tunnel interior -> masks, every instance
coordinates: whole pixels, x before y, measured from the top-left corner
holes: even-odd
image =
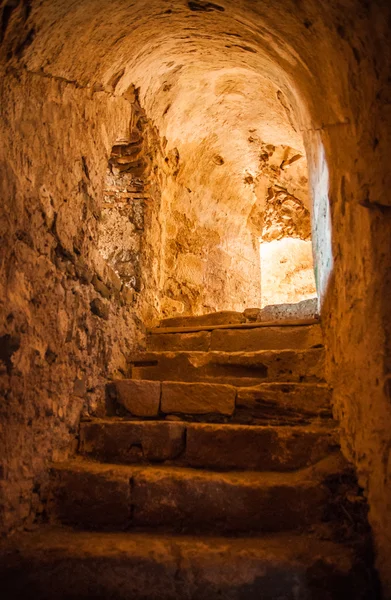
[[[108,189],[127,182],[133,209],[142,216],[143,225],[117,213],[128,191],[117,191],[115,207],[104,206],[100,237],[104,257],[117,253],[115,270],[135,294],[135,302],[139,304],[151,288],[150,270],[154,271],[154,316],[150,310],[148,318],[198,314],[224,310],[242,311],[249,307],[262,307],[269,304],[293,303],[316,296],[311,239],[311,204],[303,125],[309,114],[304,98],[299,99],[297,84],[277,63],[251,45],[239,43],[248,32],[234,33],[229,19],[224,23],[224,11],[212,9],[206,11],[190,10],[189,26],[180,33],[163,34],[159,44],[144,41],[136,62],[110,64],[102,77],[115,96],[132,99],[137,107],[128,127],[118,134],[113,149],[123,148],[122,155],[109,159]],[[215,12],[223,18],[224,28],[213,40],[215,51],[211,54],[208,50],[209,34],[197,32],[200,17],[204,28],[215,28]],[[175,28],[175,13],[167,13],[167,26]],[[154,264],[143,253],[148,246],[154,253]]]
[[[156,249],[159,283],[155,299],[158,316],[194,315],[223,310],[243,311],[247,308],[295,302],[316,296],[312,254],[310,202],[307,167],[302,135],[281,101],[282,93],[270,80],[241,68],[212,69],[206,62],[203,71],[193,73],[191,66],[178,69],[168,61],[169,66],[161,79],[159,88],[153,80],[156,117],[152,121],[140,104],[140,90],[130,86],[137,108],[126,137],[117,140],[111,151],[107,173],[98,242],[102,255],[137,299],[151,283],[142,253],[147,239]],[[161,226],[152,233],[153,219]]]
[[[260,307],[317,297],[325,341],[327,380],[334,389],[333,414],[339,422],[342,450],[356,468],[369,503],[379,572],[390,590],[389,563],[390,531],[390,346],[389,342],[390,262],[390,172],[386,158],[390,153],[389,10],[387,3],[344,0],[321,3],[315,0],[285,0],[281,3],[223,0],[215,3],[198,0],[85,2],[6,0],[1,3],[1,167],[1,338],[2,442],[2,521],[6,532],[32,525],[43,510],[40,494],[50,462],[65,459],[74,451],[80,417],[100,414],[106,380],[126,375],[128,355],[145,344],[145,330],[164,317]]]

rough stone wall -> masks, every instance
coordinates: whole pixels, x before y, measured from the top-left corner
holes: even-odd
[[[159,160],[159,167],[164,173],[162,189],[168,198],[162,219],[165,237],[164,263],[162,267],[162,315],[167,316],[178,314],[199,314],[227,309],[243,310],[247,306],[257,306],[272,303],[272,292],[262,299],[259,243],[261,238],[267,242],[285,237],[291,237],[311,241],[311,227],[306,160],[300,152],[286,145],[276,146],[262,142],[252,129],[246,140],[259,161],[253,173],[244,173],[240,182],[237,178],[237,165],[231,162],[227,166],[223,157],[216,152],[215,146],[203,143],[202,148],[194,147],[193,154],[197,162],[185,155],[182,159],[177,147]],[[281,288],[291,286],[293,292],[285,294],[284,301],[291,302],[316,295],[310,247],[305,265],[298,253],[295,274],[304,271],[309,282],[305,291],[297,298],[301,290],[293,291],[295,282],[289,278],[280,283]],[[226,211],[222,218],[214,208],[235,194],[243,204],[231,212]],[[276,271],[275,281],[282,275]],[[276,302],[281,301],[276,294]]]
[[[160,302],[159,275],[161,268],[162,242],[161,238],[162,232],[161,222],[164,218],[161,209],[160,174],[158,163],[162,155],[158,133],[148,120],[139,102],[136,90],[126,96],[132,103],[132,116],[128,136],[117,141],[111,150],[104,187],[104,198],[98,230],[97,242],[100,253],[118,276],[130,305],[132,297],[135,311],[142,323],[147,324],[155,321],[160,314]]]
[[[252,187],[243,181],[238,184],[232,163],[225,164],[224,158],[217,154],[214,144],[207,140],[186,148],[180,153],[176,147],[164,150],[159,162],[163,180],[161,187],[165,200],[162,210],[162,220],[164,251],[162,267],[161,308],[163,317],[178,314],[200,314],[227,309],[242,310],[249,305],[260,306],[260,273],[258,237],[247,226],[245,215],[249,208],[242,207],[243,212],[222,210],[218,205],[231,197],[247,195],[254,202]]]
[[[350,127],[326,128],[321,137],[326,156],[333,157],[328,164],[330,171],[329,183],[330,215],[320,221],[320,231],[315,224],[315,237],[325,238],[325,248],[330,234],[332,255],[327,252],[323,255],[327,276],[322,281],[322,316],[327,348],[327,376],[333,388],[334,414],[340,423],[343,452],[356,466],[360,481],[366,492],[370,508],[369,517],[374,532],[378,566],[382,578],[385,598],[391,597],[390,561],[391,533],[390,511],[391,507],[391,447],[390,438],[391,416],[389,330],[389,310],[391,303],[390,275],[391,271],[391,210],[371,185],[371,170],[368,164],[363,164],[360,155],[365,147],[364,139],[368,135],[382,135],[380,130],[373,129],[371,124],[363,121],[361,144],[352,139]],[[319,134],[310,134],[309,155],[319,153]],[[376,163],[381,159],[376,150],[367,154]],[[383,113],[384,125],[389,117]],[[330,217],[330,233],[326,225]]]
[[[65,80],[12,72],[2,73],[1,105],[3,118],[1,128],[1,234],[0,253],[2,266],[0,279],[1,325],[1,403],[0,407],[1,489],[1,527],[7,531],[22,523],[29,524],[41,509],[39,502],[40,481],[49,460],[62,460],[72,450],[82,410],[98,411],[105,379],[124,368],[127,353],[137,345],[139,337],[128,289],[99,252],[98,236],[102,215],[103,186],[109,152],[118,134],[127,131],[131,117],[131,104],[104,92],[91,94]],[[97,122],[102,127],[97,135]]]
[[[315,297],[316,293],[311,237],[311,204],[309,196],[307,162],[304,153],[285,145],[279,146],[261,144],[259,173],[256,178],[255,191],[257,198],[251,216],[253,227],[257,227],[260,243],[261,269],[261,306],[277,304],[292,303]]]

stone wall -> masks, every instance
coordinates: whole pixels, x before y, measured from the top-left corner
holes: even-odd
[[[287,146],[263,145],[261,149],[259,174],[257,175],[255,189],[257,200],[253,210],[253,224],[258,223],[258,234],[260,242],[261,269],[261,306],[289,303],[296,303],[316,296],[316,291],[311,236],[311,203],[309,195],[307,161],[304,153]]]
[[[137,91],[131,88],[132,112],[132,117],[128,134],[121,139],[117,139],[111,150],[103,191],[103,202],[97,237],[99,252],[119,277],[123,290],[142,323],[155,322],[160,313],[160,294],[158,278],[162,249],[161,231],[160,180],[156,175],[159,171],[157,160],[161,155],[160,142],[157,133],[146,117],[137,97]]]
[[[100,253],[99,232],[102,221],[103,187],[108,155],[116,137],[129,129],[132,112],[130,103],[103,92],[92,94],[60,79],[10,71],[2,74],[1,102],[3,118],[1,128],[1,238],[0,251],[2,267],[0,280],[1,316],[1,395],[3,399],[0,406],[1,474],[1,529],[9,530],[22,523],[30,524],[41,509],[39,503],[39,486],[48,461],[64,459],[73,449],[81,410],[98,411],[105,379],[124,369],[127,354],[140,340],[132,308],[133,298],[128,287]],[[96,123],[101,124],[97,135]]]

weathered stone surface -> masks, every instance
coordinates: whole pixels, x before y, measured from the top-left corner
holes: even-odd
[[[270,187],[265,207],[263,228],[262,233],[262,241],[269,242],[273,240],[280,240],[285,237],[294,238],[299,238],[303,240],[310,240],[311,232],[310,212],[299,198],[287,193],[287,191],[277,187]],[[273,161],[273,156],[277,150],[273,149],[267,157],[265,155],[265,162]],[[284,160],[281,165],[282,170],[285,165],[289,167],[288,160]],[[304,157],[296,154],[295,158],[301,159]],[[285,285],[290,283],[288,280]]]
[[[134,294],[135,294],[134,290],[125,285],[121,293],[122,302],[126,305],[130,305],[133,303],[134,299]]]
[[[95,275],[94,276],[92,280],[92,284],[95,290],[102,295],[105,299],[109,299],[111,295],[111,293],[108,287]]]
[[[53,600],[86,600],[93,597],[98,600],[140,598],[140,590],[143,600],[181,600],[187,598],[215,600],[234,598],[241,600],[274,600],[278,597],[288,600],[345,600],[347,591],[356,600],[368,600],[371,588],[367,570],[355,559],[352,550],[328,541],[322,541],[305,535],[279,534],[248,538],[239,537],[231,538],[169,535],[138,533],[101,533],[48,529],[42,532],[14,536],[7,545],[1,544],[0,580],[3,600]]]
[[[215,413],[225,415],[232,415],[235,408],[236,389],[228,385],[201,383],[163,382],[162,387],[161,409],[163,413],[175,413],[202,414]]]
[[[211,332],[210,350],[216,350],[229,352],[266,350],[283,349],[302,349],[322,345],[323,341],[322,333],[320,325],[312,325],[304,326],[268,327],[263,327],[252,329],[230,330],[215,330]]]
[[[318,302],[318,298],[310,298],[312,299],[303,300],[297,303],[285,304],[277,304],[265,306],[261,311],[258,320],[263,321],[275,320],[315,318],[319,316]]]
[[[185,449],[185,428],[183,424],[172,422],[137,422],[106,420],[81,423],[80,430],[80,453],[91,456],[102,461],[124,463],[134,463],[146,461],[163,461],[177,458]]]
[[[259,316],[260,316],[261,310],[260,308],[248,308],[243,311],[244,318],[245,316],[246,321],[254,322],[258,320]]]
[[[90,305],[92,313],[105,320],[108,320],[109,316],[109,305],[105,303],[99,298],[95,298],[95,299],[91,301]]]
[[[329,492],[316,477],[305,474],[293,474],[216,473],[191,469],[165,468],[144,469],[135,475],[132,488],[134,507],[134,525],[153,527],[163,526],[169,530],[185,530],[217,532],[280,531],[306,527],[320,521],[326,513]]]
[[[52,494],[47,509],[51,521],[87,528],[100,529],[121,529],[131,526],[163,527],[167,530],[202,530],[210,532],[279,531],[299,529],[315,525],[328,517],[329,510],[328,503],[333,500],[330,489],[326,484],[328,478],[342,476],[343,466],[337,456],[335,460],[325,460],[314,467],[293,473],[262,473],[248,472],[219,473],[168,466],[160,467],[153,466],[141,467],[100,464],[79,459],[52,467]]]
[[[153,417],[159,414],[161,387],[160,383],[149,381],[141,381],[126,379],[128,380],[119,380],[114,382],[114,387],[116,392],[117,400],[127,411],[136,416],[143,417]]]
[[[243,314],[235,311],[221,311],[198,316],[181,316],[164,319],[160,321],[160,327],[178,327],[201,326],[244,323],[246,320]]]
[[[52,520],[77,527],[97,529],[124,529],[129,526],[131,518],[131,490],[130,481],[131,473],[122,468],[91,463],[86,464],[80,461],[74,461],[53,466],[51,470],[51,487],[52,491],[51,500],[47,510]]]
[[[236,402],[236,414],[247,414],[269,423],[297,421],[321,416],[331,418],[331,390],[326,384],[278,383],[264,383],[257,386],[244,388],[238,388]]]
[[[323,380],[324,350],[320,349],[246,352],[163,352],[159,353],[149,352],[130,356],[131,372],[132,378],[139,379],[181,381],[195,381],[219,383],[237,386],[252,386],[264,381],[318,382]]]
[[[210,343],[210,333],[205,331],[201,332],[191,333],[162,334],[154,333],[147,335],[147,349],[153,351],[170,351],[174,350],[179,351],[208,351]]]
[[[338,436],[335,430],[325,427],[313,426],[297,427],[265,427],[238,425],[200,424],[189,424],[187,428],[186,445],[186,461],[190,466],[208,468],[288,471],[302,468],[320,460],[338,447]]]

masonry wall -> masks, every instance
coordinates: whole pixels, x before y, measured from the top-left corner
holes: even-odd
[[[135,316],[134,294],[102,256],[98,248],[98,233],[102,217],[103,187],[109,153],[117,137],[128,132],[132,114],[130,102],[100,91],[94,95],[63,80],[22,73],[3,73],[0,103],[2,109],[1,140],[1,204],[0,211],[1,235],[0,252],[2,268],[0,278],[1,320],[1,402],[0,407],[1,489],[1,529],[8,531],[23,523],[29,525],[43,509],[39,502],[39,488],[49,460],[63,460],[74,449],[81,411],[99,412],[105,378],[124,371],[127,352],[138,345],[140,328]]]

